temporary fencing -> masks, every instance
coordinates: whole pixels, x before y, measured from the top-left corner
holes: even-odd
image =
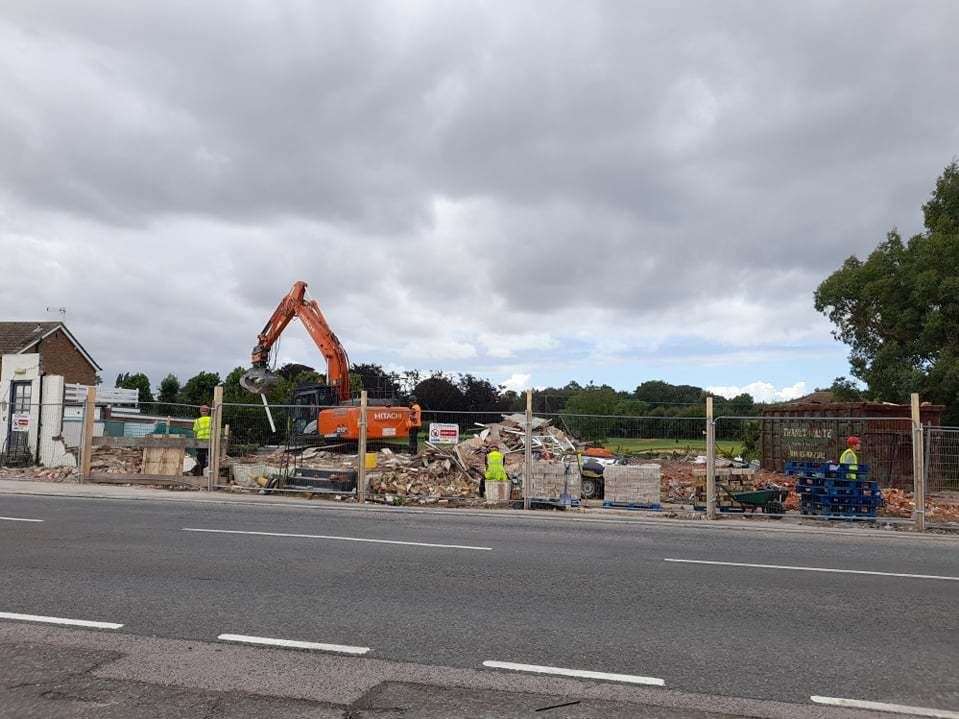
[[[924,449],[925,457],[926,483],[928,494],[939,494],[947,492],[959,492],[959,427],[926,427]]]
[[[43,403],[20,401],[0,404],[0,476],[25,476],[56,481],[82,481],[90,479],[115,482],[135,482],[151,472],[152,453],[144,453],[144,447],[158,448],[161,442],[172,448],[177,447],[195,456],[197,447],[207,443],[195,441],[192,431],[193,422],[199,414],[199,406],[181,404],[139,403],[115,403],[117,393],[82,387],[82,392],[75,391],[76,385],[69,386],[73,391],[62,392],[62,382]],[[192,459],[185,463],[181,456],[176,465],[164,469],[171,477],[180,476]]]
[[[193,426],[202,409],[196,404],[120,401],[87,388],[75,388],[58,401],[40,403],[22,394],[0,405],[0,477],[31,473],[40,477],[151,484],[178,484],[244,491],[322,494],[394,504],[483,504],[485,500],[517,506],[574,506],[582,500],[601,500],[604,506],[696,512],[709,515],[758,512],[820,518],[866,519],[893,522],[955,521],[959,508],[943,508],[944,494],[959,490],[959,427],[919,426],[918,416],[823,416],[790,410],[754,416],[711,416],[711,407],[659,407],[647,416],[561,412],[423,411],[421,427],[406,427],[407,409],[383,401],[337,405],[222,402],[222,387],[211,402],[211,439],[196,438]],[[849,486],[842,469],[821,469],[837,462],[850,434],[861,438],[859,485]],[[495,445],[502,453],[507,482],[484,487],[487,451]],[[885,507],[843,499],[876,496],[881,487]],[[189,484],[185,476],[205,467],[208,479]],[[803,493],[830,498],[804,504]],[[16,468],[40,463],[44,469]],[[786,492],[775,496],[776,485]]]
[[[271,492],[310,493],[336,492],[353,495],[355,482],[355,465],[348,460],[348,451],[355,451],[355,443],[336,437],[327,437],[317,431],[320,412],[342,410],[338,406],[303,403],[295,404],[267,404],[255,403],[223,403],[221,410],[222,421],[220,444],[223,473],[213,478],[212,485],[219,488],[263,490]]]

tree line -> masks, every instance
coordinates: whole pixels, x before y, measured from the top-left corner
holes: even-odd
[[[707,390],[693,385],[674,385],[661,380],[644,381],[632,391],[619,391],[608,385],[569,383],[562,387],[550,387],[533,390],[533,409],[538,416],[552,416],[556,424],[582,440],[604,440],[610,437],[695,438],[701,431]],[[414,399],[423,407],[426,421],[447,421],[468,425],[496,420],[501,413],[525,412],[526,396],[469,373],[450,375],[437,371],[426,373],[414,370],[401,373],[389,372],[377,364],[367,363],[351,367],[351,390],[356,397],[363,388],[374,398],[388,398],[406,405]],[[223,378],[216,372],[201,371],[182,384],[174,374],[167,374],[155,392],[147,375],[141,372],[118,374],[115,386],[138,390],[142,411],[160,416],[195,417],[199,405],[212,403],[214,387],[223,384],[224,423],[230,424],[236,441],[253,444],[277,441],[261,406],[261,400],[242,388],[239,381],[247,368],[237,367]],[[276,370],[280,380],[265,393],[278,428],[285,427],[295,411],[290,407],[297,386],[325,382],[324,375],[308,365],[288,364]],[[762,406],[745,393],[731,399],[714,397],[716,416],[757,416]]]

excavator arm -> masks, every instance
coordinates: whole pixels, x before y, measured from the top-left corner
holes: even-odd
[[[316,344],[327,363],[327,381],[333,388],[340,401],[350,400],[349,361],[346,351],[328,324],[316,301],[305,299],[307,284],[298,280],[287,295],[283,298],[257,338],[257,343],[252,352],[251,358],[253,367],[241,380],[241,385],[250,392],[262,393],[277,379],[268,369],[270,351],[282,333],[295,316],[299,319]]]

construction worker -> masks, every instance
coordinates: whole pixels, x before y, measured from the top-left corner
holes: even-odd
[[[411,455],[416,455],[418,450],[418,433],[422,425],[421,408],[417,401],[415,396],[411,396],[410,401],[410,408],[409,425],[408,429],[409,435],[409,451]]]
[[[859,437],[855,436],[849,436],[847,440],[847,448],[840,457],[839,463],[843,465],[849,465],[847,472],[846,478],[852,480],[858,479],[858,475],[857,471],[859,462],[858,455],[861,443]]]
[[[207,404],[200,407],[200,417],[195,420],[193,424],[193,433],[196,440],[201,441],[209,441],[211,433],[211,425],[210,408]],[[193,475],[198,476],[202,475],[207,465],[209,451],[207,447],[196,447],[196,458],[197,462],[192,472]]]
[[[495,481],[508,481],[508,476],[506,473],[504,465],[504,456],[497,447],[493,447],[487,454],[486,461],[486,468],[483,480],[480,487],[480,496],[485,497],[486,482]]]

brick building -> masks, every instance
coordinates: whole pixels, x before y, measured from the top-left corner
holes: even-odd
[[[41,431],[46,430],[51,439],[61,434],[63,418],[64,384],[95,385],[100,367],[62,322],[0,322],[0,464],[29,464],[41,458]]]
[[[39,369],[41,375],[61,375],[66,383],[78,383],[88,385],[96,385],[96,374],[102,369],[93,359],[62,322],[0,322],[0,374],[3,370],[3,355],[23,355],[34,354],[39,355]]]

